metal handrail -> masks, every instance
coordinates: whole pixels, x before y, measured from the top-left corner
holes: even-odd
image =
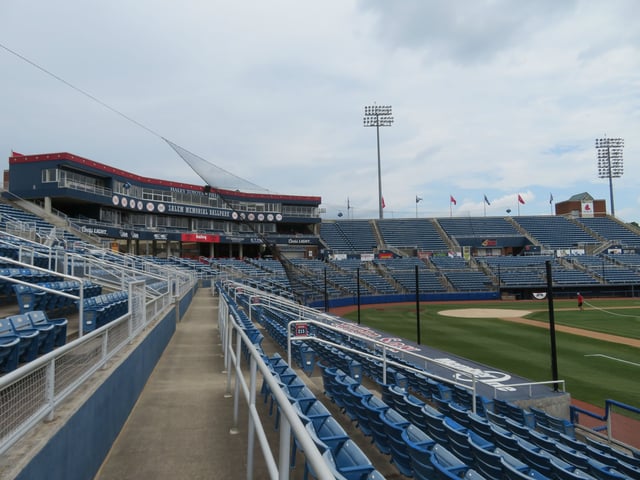
[[[6,453],[8,449],[40,423],[44,419],[52,420],[59,406],[88,381],[94,373],[102,368],[119,352],[128,345],[149,325],[156,321],[172,302],[170,293],[144,303],[143,309],[134,308],[139,299],[144,302],[144,281],[129,283],[129,312],[90,333],[68,343],[23,365],[19,368],[0,377],[0,396],[7,399],[12,397],[3,395],[13,389],[28,391],[41,391],[43,395],[33,395],[17,398],[12,415],[0,417],[0,455]],[[69,365],[69,358],[75,354],[87,358],[86,362],[76,365]],[[96,356],[86,354],[92,351]]]
[[[617,440],[613,437],[612,418],[612,407],[616,406],[634,414],[640,414],[640,408],[635,407],[612,399],[607,399],[605,402],[605,411],[604,416],[575,405],[570,405],[570,419],[572,423],[586,430],[587,429],[579,424],[579,414],[582,413],[589,417],[606,423],[602,426],[587,430],[590,432],[607,439],[610,443],[614,443],[623,447],[630,447],[624,443]],[[598,432],[606,430],[606,435],[601,434]]]
[[[239,404],[239,388],[242,387],[249,413],[247,471],[247,480],[253,479],[254,434],[258,436],[258,442],[264,456],[271,479],[288,480],[290,471],[289,460],[291,433],[295,436],[305,454],[307,461],[319,480],[335,480],[335,475],[328,466],[288,398],[264,361],[262,356],[241,327],[235,320],[229,309],[230,298],[221,291],[220,299],[222,300],[218,310],[218,318],[227,370],[227,394],[231,396],[230,385],[232,365],[235,372],[234,411],[232,433],[237,432]],[[255,404],[257,386],[256,381],[257,370],[259,370],[277,403],[281,413],[281,421],[279,429],[279,455],[277,464],[274,458]],[[243,345],[250,355],[250,381],[248,385],[242,371],[241,350]],[[235,349],[233,339],[234,331],[236,336]]]

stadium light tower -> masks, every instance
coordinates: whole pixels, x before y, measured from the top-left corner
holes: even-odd
[[[595,146],[597,151],[598,165],[598,174],[599,178],[608,178],[610,193],[611,215],[615,216],[613,189],[613,184],[612,179],[621,177],[623,173],[623,154],[624,140],[621,138],[608,138],[604,138],[596,139]]]
[[[392,115],[392,105],[380,106],[374,105],[372,106],[365,106],[364,123],[364,127],[376,127],[377,141],[377,156],[378,178],[378,196],[379,218],[383,219],[383,204],[381,171],[380,148],[380,143],[379,128],[385,126],[392,126],[394,119]]]

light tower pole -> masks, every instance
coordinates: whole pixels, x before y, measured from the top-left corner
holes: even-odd
[[[380,148],[380,141],[379,128],[382,126],[392,126],[394,119],[392,115],[392,109],[391,105],[381,106],[374,105],[372,106],[365,106],[364,123],[364,127],[376,127],[377,145],[377,157],[378,179],[378,195],[379,219],[383,219],[383,205],[382,186],[381,171]]]
[[[613,191],[613,184],[612,179],[621,177],[623,173],[623,154],[624,140],[621,138],[608,138],[604,138],[596,139],[595,146],[597,151],[598,165],[598,174],[599,178],[608,178],[610,193],[610,203],[611,215],[615,216],[614,198]]]

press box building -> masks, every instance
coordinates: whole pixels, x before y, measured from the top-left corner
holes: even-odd
[[[56,153],[29,155],[13,153],[9,160],[9,167],[4,176],[6,194],[36,203],[49,212],[61,212],[82,232],[99,237],[113,249],[139,255],[198,257],[257,257],[270,254],[274,244],[289,257],[316,258],[319,245],[320,197],[234,191],[145,177],[69,153]]]

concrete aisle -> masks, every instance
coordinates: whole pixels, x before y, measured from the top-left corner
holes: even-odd
[[[246,479],[246,433],[231,436],[232,399],[224,397],[226,386],[226,375],[222,373],[224,366],[217,326],[217,298],[213,297],[209,289],[201,288],[197,292],[189,309],[186,313],[151,376],[127,422],[97,476],[96,480],[149,479],[157,480],[172,479]],[[239,425],[246,432],[246,418],[241,417]],[[260,473],[254,478],[264,478]],[[258,463],[256,469],[264,467]]]

